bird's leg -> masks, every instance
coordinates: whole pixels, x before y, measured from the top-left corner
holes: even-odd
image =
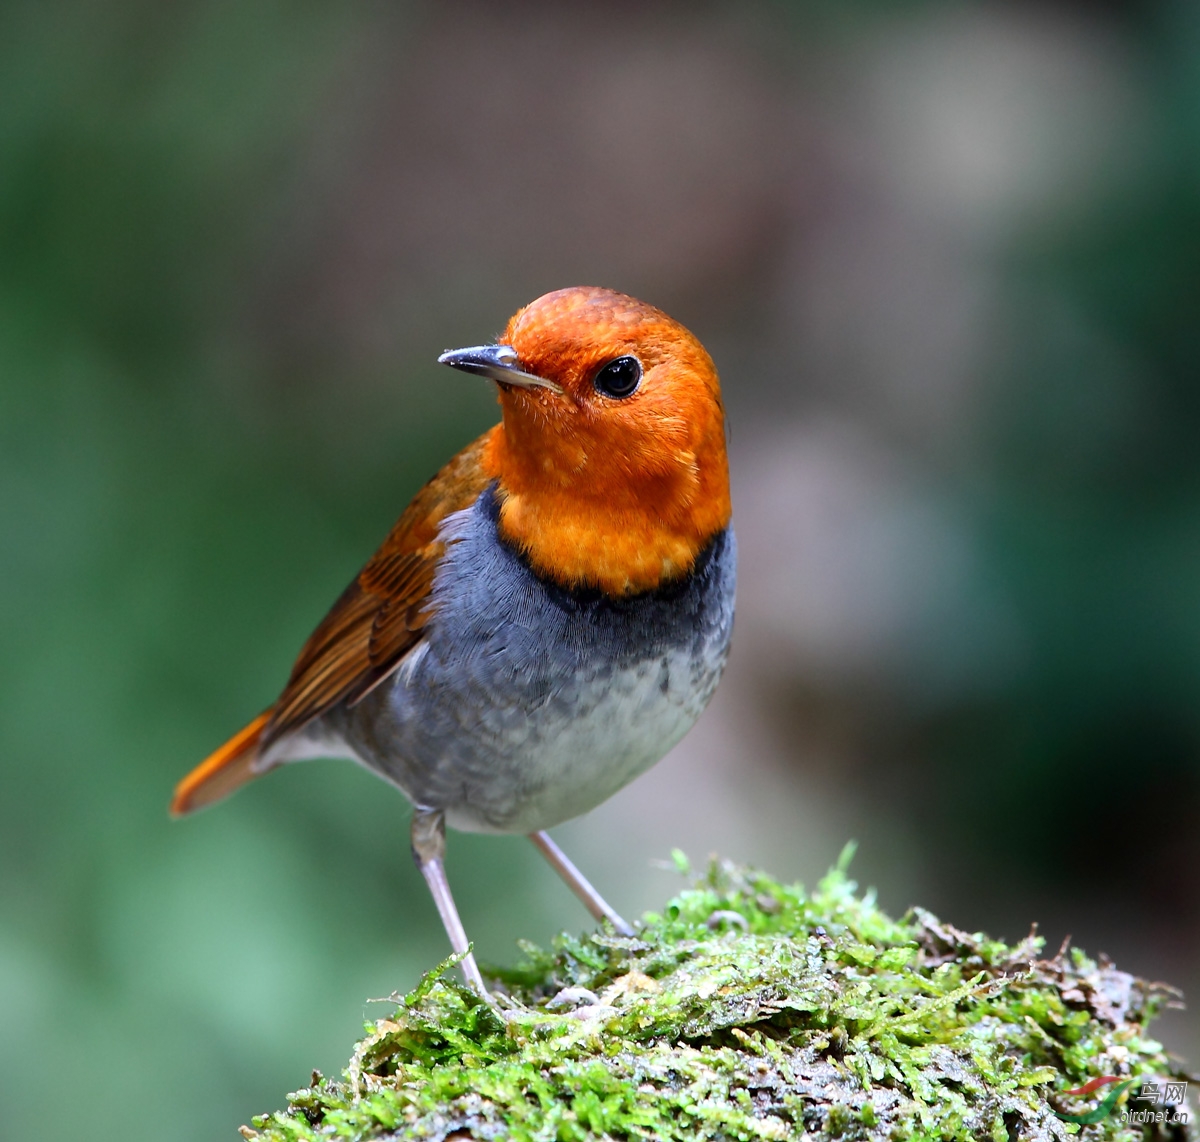
[[[454,952],[466,954],[459,964],[470,987],[488,1002],[492,1002],[473,955],[450,890],[444,867],[445,837],[444,814],[440,811],[415,808],[411,828],[411,845],[414,858],[430,890]]]
[[[609,921],[617,932],[624,936],[634,936],[634,930],[603,898],[544,830],[529,834],[530,839],[597,921]]]

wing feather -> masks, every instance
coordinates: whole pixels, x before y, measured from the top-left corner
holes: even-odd
[[[330,610],[302,648],[285,689],[271,712],[259,745],[259,755],[271,744],[339,704],[359,701],[394,670],[407,652],[417,645],[431,614],[429,606],[435,572],[446,545],[436,538],[441,524],[449,514],[470,506],[491,481],[481,461],[492,430],[463,450],[418,493],[379,549]]]

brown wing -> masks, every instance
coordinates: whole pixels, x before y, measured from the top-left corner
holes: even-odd
[[[449,514],[469,506],[487,486],[490,478],[484,473],[481,460],[489,432],[464,449],[418,493],[381,546],[315,630],[299,654],[286,687],[273,708],[259,744],[259,751],[340,703],[355,703],[386,677],[418,641],[430,615],[428,603],[436,567],[446,545],[437,540],[438,527]]]

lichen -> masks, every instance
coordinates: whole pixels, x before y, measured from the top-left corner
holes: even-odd
[[[368,1024],[341,1082],[314,1075],[311,1086],[290,1095],[287,1110],[259,1117],[241,1133],[260,1142],[474,1138],[574,1142],[585,1139],[844,1139],[1128,1140],[1193,1138],[1193,1126],[1129,1125],[1120,1120],[1141,1082],[1181,1078],[1178,1066],[1146,1032],[1147,1023],[1173,995],[1072,949],[1042,959],[1043,942],[1034,934],[1014,945],[959,931],[919,908],[893,921],[845,875],[850,849],[814,892],[716,861],[659,914],[648,914],[634,939],[602,932],[557,938],[551,951],[524,944],[521,964],[490,972],[504,998],[497,1012],[449,976],[453,956],[428,974],[389,1017]],[[1063,1094],[1105,1075],[1133,1079],[1100,1122],[1079,1125],[1059,1116],[1089,1117],[1110,1087],[1084,1097]]]

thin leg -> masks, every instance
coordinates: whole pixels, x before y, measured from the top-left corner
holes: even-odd
[[[453,950],[467,955],[459,964],[470,987],[489,1003],[493,1002],[485,986],[468,941],[450,890],[444,867],[445,835],[444,817],[441,811],[414,809],[411,830],[411,840],[413,856],[431,892]]]
[[[625,937],[635,935],[633,928],[615,912],[545,831],[528,834],[531,840],[598,922],[609,921],[617,932]]]

